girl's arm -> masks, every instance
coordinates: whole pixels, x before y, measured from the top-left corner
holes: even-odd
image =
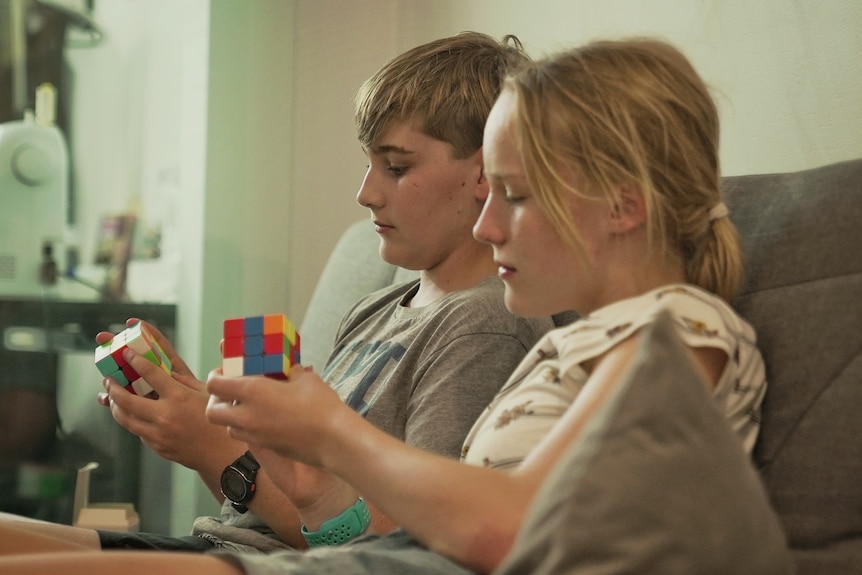
[[[408,446],[374,427],[346,406],[316,375],[296,369],[288,382],[225,378],[213,372],[207,386],[213,395],[207,413],[213,423],[227,425],[235,438],[271,449],[285,456],[328,469],[358,490],[381,511],[429,547],[478,572],[491,572],[508,552],[539,486],[568,445],[572,442],[603,397],[614,388],[635,352],[637,335],[622,342],[592,364],[592,372],[584,390],[553,429],[516,471],[510,474],[493,469],[470,466]]]

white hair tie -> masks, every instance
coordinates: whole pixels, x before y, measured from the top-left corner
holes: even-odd
[[[708,221],[712,222],[712,221],[729,216],[729,211],[727,207],[723,202],[719,202],[710,209],[708,213]]]

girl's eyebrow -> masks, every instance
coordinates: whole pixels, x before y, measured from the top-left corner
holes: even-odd
[[[488,178],[505,181],[510,180],[526,180],[526,175],[518,173],[498,172],[486,172],[486,177]]]

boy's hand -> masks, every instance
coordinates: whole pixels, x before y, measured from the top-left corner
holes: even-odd
[[[142,442],[162,457],[208,475],[220,475],[226,459],[225,453],[242,452],[246,449],[240,443],[230,438],[224,428],[208,423],[205,413],[208,397],[204,384],[189,373],[184,363],[180,365],[181,370],[168,375],[159,367],[130,349],[125,349],[124,356],[134,370],[144,378],[158,394],[159,399],[155,401],[128,392],[110,378],[103,378],[104,393],[103,397],[117,423],[140,438]]]

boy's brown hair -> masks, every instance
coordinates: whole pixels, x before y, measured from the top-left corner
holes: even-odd
[[[485,122],[492,106],[500,91],[505,76],[528,59],[519,40],[509,34],[500,41],[482,33],[464,32],[457,35],[436,40],[416,47],[396,57],[379,70],[360,87],[355,100],[355,122],[360,143],[370,148],[394,122],[408,121],[425,134],[453,145],[455,158],[467,158],[481,147]]]

